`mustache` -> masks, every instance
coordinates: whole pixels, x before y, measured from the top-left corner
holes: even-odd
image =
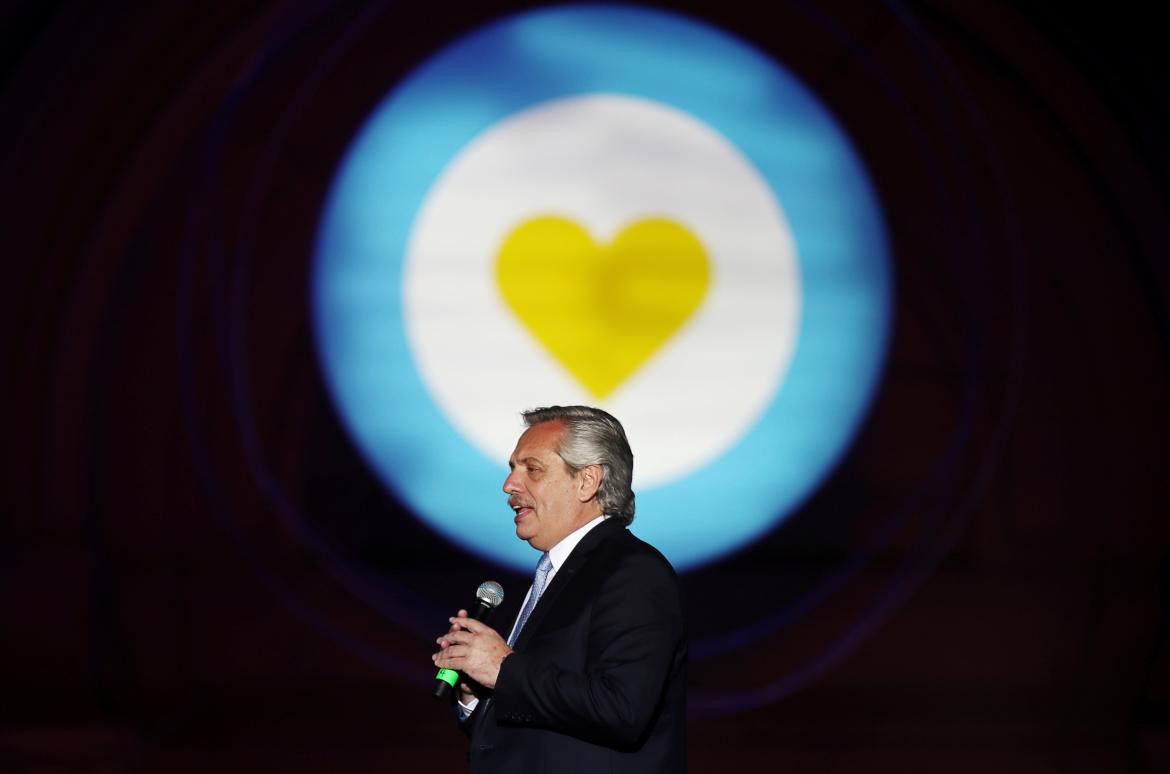
[[[515,495],[510,495],[507,499],[508,506],[512,508],[525,507],[532,507],[531,503],[526,502],[523,498]]]

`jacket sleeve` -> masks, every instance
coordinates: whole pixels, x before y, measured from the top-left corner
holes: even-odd
[[[584,670],[565,669],[556,654],[537,650],[509,655],[502,664],[494,695],[498,720],[504,723],[555,730],[617,748],[636,746],[649,729],[664,692],[665,683],[685,647],[683,618],[676,575],[661,556],[644,553],[623,557],[602,582],[588,615],[588,637]]]

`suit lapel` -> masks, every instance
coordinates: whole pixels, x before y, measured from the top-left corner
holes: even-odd
[[[611,519],[607,519],[588,532],[574,548],[562,567],[558,568],[552,581],[541,596],[519,635],[514,648],[522,653],[528,641],[539,628],[548,611],[554,607],[556,599],[571,582],[575,574],[585,563],[590,553],[607,538],[620,529],[625,529],[623,525]]]

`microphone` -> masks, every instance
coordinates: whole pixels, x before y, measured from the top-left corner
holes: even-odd
[[[485,622],[492,610],[503,601],[504,592],[500,584],[494,581],[484,581],[478,588],[476,593],[477,603],[469,616],[475,620]],[[437,671],[432,695],[438,698],[446,698],[462,677],[462,673],[450,669],[442,668]]]

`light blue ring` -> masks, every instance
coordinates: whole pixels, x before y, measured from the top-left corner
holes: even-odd
[[[448,162],[479,133],[519,110],[550,100],[597,92],[644,97],[687,112],[719,132],[746,154],[772,188],[789,221],[797,245],[802,283],[802,318],[795,354],[782,388],[751,431],[724,455],[680,481],[638,492],[636,532],[662,550],[680,570],[698,566],[738,549],[770,530],[812,493],[849,446],[879,379],[887,342],[892,290],[887,241],[878,202],[861,162],[841,128],[808,88],[776,63],[734,37],[694,20],[663,12],[615,6],[575,6],[529,12],[480,28],[431,57],[397,86],[375,109],[347,153],[331,189],[318,235],[313,293],[315,331],[325,376],[342,417],[369,465],[427,523],[471,552],[528,571],[533,563],[533,550],[517,539],[500,488],[507,468],[477,452],[442,416],[417,374],[405,337],[400,283],[407,237],[424,196]]]

